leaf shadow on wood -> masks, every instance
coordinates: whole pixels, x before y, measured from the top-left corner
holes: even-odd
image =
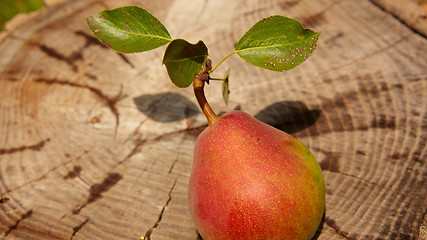
[[[253,117],[261,121],[285,132],[291,134],[302,130],[309,127],[315,123],[319,118],[321,114],[321,110],[310,110],[303,102],[295,101],[281,101],[268,106],[259,112]]]
[[[160,122],[172,122],[182,120],[197,114],[200,113],[198,106],[185,97],[179,94],[175,93],[168,93],[151,94],[147,94],[134,98],[133,100],[138,109],[152,120]]]

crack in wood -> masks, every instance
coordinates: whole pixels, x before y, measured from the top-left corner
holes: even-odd
[[[64,166],[69,163],[73,161],[74,160],[69,160],[67,161],[62,163],[50,169],[44,174],[37,178],[29,180],[28,182],[23,183],[23,184],[13,188],[14,189],[10,189],[6,188],[6,191],[2,193],[0,193],[0,195],[5,193],[9,193],[20,189],[32,183],[40,181],[44,179],[51,173]]]
[[[358,180],[362,182],[388,191],[389,192],[397,192],[402,190],[398,189],[393,189],[368,180],[364,178],[359,177],[355,175],[339,171],[339,158],[340,154],[335,152],[326,151],[318,148],[313,148],[313,149],[322,153],[326,156],[321,160],[319,165],[321,166],[322,171],[327,171],[336,173],[344,176],[353,178]],[[415,198],[419,198],[421,201],[424,197],[416,194],[411,195]]]
[[[312,106],[312,109],[308,109],[302,102],[285,101],[277,102],[268,106],[253,116],[258,119],[283,131],[294,134],[297,137],[316,136],[333,133],[356,131],[367,131],[371,129],[387,129],[394,130],[398,128],[398,120],[396,116],[383,114],[374,115],[368,123],[357,121],[358,125],[355,124],[354,117],[348,113],[351,104],[361,100],[356,97],[362,93],[370,96],[369,99],[377,99],[394,90],[400,91],[405,87],[401,84],[390,84],[386,81],[382,81],[374,85],[370,84],[373,80],[378,78],[385,79],[381,72],[379,71],[374,73],[356,76],[359,83],[359,89],[347,91],[336,95],[331,99],[319,97],[324,100],[321,104]],[[324,83],[332,83],[336,80],[329,78],[324,78]],[[350,75],[341,75],[335,79],[348,79]],[[307,129],[306,132],[301,130]]]
[[[324,113],[325,112],[334,117],[327,121],[337,121],[332,124],[333,128],[329,127],[321,128],[321,131],[314,127],[308,128],[308,131],[300,131],[294,134],[296,137],[315,136],[323,135],[329,133],[334,133],[356,131],[367,131],[371,129],[387,129],[394,130],[399,127],[395,116],[388,116],[384,114],[380,114],[372,117],[369,124],[362,124],[356,127],[353,123],[354,120],[351,114],[346,114],[344,110],[348,109],[347,102],[356,101],[355,97],[358,93],[358,91],[372,95],[372,98],[378,98],[382,92],[387,92],[396,89],[400,89],[403,87],[398,84],[392,85],[385,85],[388,83],[381,82],[379,87],[378,85],[369,87],[365,86],[361,86],[359,90],[355,90],[342,93],[331,99],[325,99],[325,102],[319,105],[313,107]],[[370,76],[360,76],[359,78],[364,80],[367,79],[369,80]],[[324,81],[331,81],[333,80],[327,79]],[[338,78],[346,78],[342,76]]]
[[[151,228],[149,228],[142,239],[146,240],[150,240],[151,235],[155,228],[157,228],[161,221],[163,217],[163,215],[167,207],[171,201],[172,199],[172,192],[177,182],[177,180],[176,178],[171,188],[170,189],[168,194],[168,198],[159,215],[157,220]]]
[[[6,202],[10,200],[8,197],[3,197],[0,193],[0,204],[6,203]]]
[[[187,128],[183,130],[179,131],[179,133],[184,133],[188,135],[192,136],[196,138],[200,135],[200,133],[204,131],[204,130],[210,125],[206,124],[201,126],[191,128]]]
[[[102,194],[108,191],[109,190],[119,182],[123,177],[121,174],[113,172],[109,172],[105,178],[104,179],[102,183],[92,185],[89,190],[89,195],[85,203],[78,205],[72,210],[72,214],[79,214],[81,210],[87,206],[89,204],[94,202],[103,197]],[[67,214],[61,217],[64,218]]]
[[[152,139],[142,139],[140,135],[139,137],[134,140],[134,144],[132,149],[130,151],[126,156],[126,157],[121,160],[111,167],[111,169],[115,169],[119,166],[126,162],[130,159],[136,154],[140,152],[142,147],[146,142],[157,141],[163,138],[165,136],[161,135],[157,137]]]
[[[84,49],[92,45],[100,46],[101,47],[107,49],[111,49],[97,39],[96,37],[92,36],[89,35],[82,31],[76,31],[75,34],[81,36],[85,38],[86,42],[85,46],[82,48]],[[124,54],[114,51],[122,60],[132,68],[136,68],[135,67],[133,64]]]
[[[350,237],[349,237],[347,232],[341,230],[340,228],[333,219],[325,217],[325,223],[334,230],[337,234],[346,239],[352,240],[356,240],[354,238]]]
[[[368,184],[379,187],[386,190],[393,191],[391,188],[388,188],[384,186],[378,185],[377,183],[369,181],[369,180],[350,174],[346,173],[340,171],[339,166],[339,164],[340,154],[335,152],[328,151],[317,148],[312,148],[315,150],[320,152],[324,154],[325,156],[320,162],[319,164],[322,170],[323,171],[327,171],[332,172],[359,180]]]
[[[319,11],[318,12],[307,16],[308,17],[303,17],[300,21],[303,26],[307,28],[314,28],[324,23],[326,23],[328,22],[326,16],[325,18],[325,13],[332,10],[333,8],[341,0],[334,0],[336,1],[332,1],[329,5],[324,6],[324,8]]]
[[[318,149],[312,148],[324,154],[325,156],[320,162],[319,164],[322,170],[322,171],[339,172],[339,166],[340,168],[339,162],[340,158],[340,154],[335,152],[327,151],[320,149],[316,148]]]
[[[70,66],[73,72],[78,72],[79,70],[77,64],[76,66],[76,61],[83,59],[82,51],[92,45],[100,46],[104,48],[109,48],[99,42],[95,37],[90,36],[82,31],[76,31],[75,33],[76,35],[84,37],[86,41],[85,45],[77,51],[73,52],[70,56],[66,56],[60,53],[56,50],[43,44],[35,42],[31,43],[39,47],[40,50],[49,56],[57,60],[65,63]],[[127,57],[123,54],[117,52],[116,54],[127,64],[132,68],[136,68]],[[97,77],[88,73],[83,74],[91,79],[96,80]]]
[[[135,141],[134,147],[131,150],[126,157],[117,164],[117,166],[122,164],[131,158],[136,154],[141,151],[141,147],[149,140],[138,138]],[[157,137],[159,138],[154,138],[156,139],[160,139],[162,136]]]
[[[135,129],[129,134],[124,142],[125,144],[128,140],[129,141],[135,138],[141,138],[141,133],[139,133],[140,129],[144,123],[149,119],[147,118],[145,118],[145,119],[141,121]]]
[[[70,238],[68,239],[71,240],[72,240],[77,233],[83,228],[83,226],[87,224],[89,220],[89,218],[86,219],[86,220],[77,226],[73,228],[73,232]]]
[[[83,31],[79,30],[75,32],[76,35],[81,36],[85,38],[86,42],[83,48],[84,49],[92,45],[99,46],[106,49],[110,49],[109,48],[101,43],[96,37],[89,35]]]
[[[186,134],[192,136],[196,134],[193,132],[199,133],[205,129],[208,125],[207,124],[202,126],[192,128],[188,128],[163,134],[156,137],[147,139],[142,139],[140,135],[133,141],[135,142],[134,146],[128,154],[124,159],[120,161],[114,166],[111,168],[113,169],[127,161],[131,158],[136,154],[140,152],[142,147],[147,143],[151,143],[155,142],[160,141],[168,137],[181,134]],[[197,134],[196,138],[199,135]],[[136,135],[136,133],[133,134]]]
[[[80,171],[81,173],[82,167],[77,165],[72,168],[74,169],[70,171],[62,178],[65,179],[72,179],[80,176]]]
[[[0,151],[0,155],[12,154],[16,152],[20,152],[28,150],[38,151],[42,150],[46,143],[50,141],[50,137],[46,139],[41,141],[37,143],[32,145],[24,146],[9,148],[1,148]]]
[[[117,52],[116,52],[119,57],[132,68],[136,68],[135,67],[131,62],[125,55],[126,54],[124,54]]]
[[[26,212],[27,213],[21,215],[21,218],[16,221],[15,224],[7,228],[9,229],[7,230],[4,235],[5,237],[9,235],[12,231],[16,230],[21,222],[28,218],[32,216],[33,212],[33,211],[31,208],[30,210]]]
[[[411,34],[406,34],[408,35],[404,35],[399,39],[379,49],[369,52],[362,56],[358,58],[354,58],[353,60],[346,62],[338,66],[330,68],[330,69],[323,71],[324,74],[332,72],[336,72],[343,69],[348,66],[353,66],[358,64],[355,63],[365,62],[367,58],[368,59],[381,53],[391,49],[395,49],[395,46],[405,41],[410,37],[411,37]]]
[[[381,1],[375,0],[369,0],[371,3],[382,11],[390,15],[413,32],[425,38],[427,37],[425,33],[421,32],[418,30],[411,24],[406,21],[404,17],[400,16],[394,12],[389,9],[388,10],[385,2],[383,6],[381,3]],[[422,18],[416,19],[420,21],[426,20],[426,16],[424,15]]]
[[[292,8],[297,5],[299,5],[297,4],[301,1],[283,1],[278,3],[279,7],[283,10],[288,10]]]
[[[33,236],[37,234],[38,239],[50,239],[67,240],[67,239],[61,236],[56,235],[48,231],[49,232],[47,232],[42,229],[38,228],[33,225],[26,225],[22,223],[25,220],[31,217],[34,213],[32,209],[21,215],[20,219],[17,220],[14,225],[9,227],[5,233],[1,236],[0,237],[2,240],[6,240],[6,238],[2,238],[2,237],[6,237],[14,231],[18,234],[23,232],[24,231],[28,233],[30,231]]]
[[[41,83],[50,84],[54,84],[63,85],[67,86],[80,88],[87,89],[94,94],[99,98],[105,102],[108,107],[115,117],[116,123],[115,129],[115,133],[116,135],[120,122],[120,115],[118,109],[116,105],[118,101],[122,100],[124,98],[128,96],[124,95],[122,96],[123,85],[121,89],[118,94],[114,97],[110,97],[105,94],[101,90],[91,86],[82,84],[74,83],[69,81],[54,79],[39,78],[34,80],[34,82]]]
[[[107,191],[112,187],[118,183],[123,177],[120,174],[116,173],[108,173],[106,178],[105,178],[101,184],[96,184],[92,185],[90,191],[90,195],[88,198],[87,202],[89,203],[93,202],[102,197],[102,193],[103,193]]]
[[[42,44],[36,43],[36,44],[40,49],[42,51],[48,55],[48,56],[53,58],[59,61],[64,62],[71,67],[73,72],[78,72],[78,66],[74,63],[78,60],[82,60],[84,58],[83,57],[80,51],[75,52],[70,56],[65,56],[58,52],[54,49]]]
[[[75,164],[74,166],[73,164],[73,169],[68,172],[63,178],[65,180],[72,179],[76,178],[81,181],[84,185],[89,186],[91,185],[86,181],[86,180],[81,177],[81,171],[83,170],[81,166]],[[86,149],[83,153],[78,156],[77,157],[75,161],[78,162],[80,161],[83,156],[89,154],[89,151],[87,150]],[[71,160],[66,162],[68,162],[72,161],[73,163],[74,161],[75,160],[71,159],[71,155],[67,153],[65,153],[65,156]]]
[[[172,163],[170,168],[168,172],[168,174],[172,173],[172,171],[174,167],[178,160],[179,156],[179,154],[175,159],[173,163]]]
[[[380,185],[374,182],[372,182],[363,178],[350,174],[342,172],[336,171],[332,171],[341,175],[342,175],[356,179],[363,182],[374,186],[379,187],[382,189],[385,189],[389,191],[393,191],[393,189],[383,186]],[[329,171],[326,169],[321,169],[324,171]]]

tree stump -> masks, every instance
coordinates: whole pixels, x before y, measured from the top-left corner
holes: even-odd
[[[213,74],[219,77],[231,66],[230,85],[231,93],[228,107],[223,103],[220,84],[213,82],[205,88],[208,100],[217,113],[239,108],[263,121],[292,134],[310,148],[322,167],[327,189],[325,215],[315,239],[426,239],[427,177],[426,157],[427,133],[427,49],[425,13],[410,1],[363,0],[359,1],[312,0],[306,1],[231,1],[227,0],[205,1],[192,0],[120,1],[71,0],[67,1],[50,1],[44,10],[15,18],[0,36],[0,238],[5,239],[150,239],[200,239],[190,216],[187,204],[187,188],[192,162],[193,147],[197,136],[208,124],[199,110],[191,88],[178,90],[169,80],[165,69],[161,64],[164,48],[140,54],[121,55],[100,44],[89,30],[84,18],[102,10],[127,5],[138,5],[147,9],[162,21],[174,38],[184,38],[194,43],[202,39],[209,48],[210,58],[216,63],[233,49],[240,37],[256,22],[264,17],[277,14],[296,18],[306,27],[322,32],[317,50],[303,65],[284,73],[272,72],[251,66],[234,54]]]

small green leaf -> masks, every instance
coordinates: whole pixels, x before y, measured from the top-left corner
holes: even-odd
[[[103,11],[90,17],[86,18],[89,26],[99,40],[116,51],[123,53],[130,53],[148,51],[166,44],[172,41],[171,37],[167,30],[162,23],[145,9],[135,6],[127,6],[124,7]]]
[[[222,92],[223,98],[227,106],[228,104],[230,91],[229,90],[229,79],[230,67],[227,71],[225,76],[224,79],[222,86]]]
[[[315,50],[320,33],[306,29],[296,20],[282,16],[275,15],[261,20],[254,25],[239,41],[236,46],[235,52],[246,61],[251,64],[256,66],[275,71],[281,71],[290,70],[306,60],[312,53]]]
[[[166,67],[170,78],[175,85],[182,88],[188,87],[192,83],[194,78],[203,68],[207,58],[208,54],[208,50],[204,43],[200,41],[196,44],[192,44],[182,39],[175,39],[169,44],[167,48],[163,59],[163,63]]]

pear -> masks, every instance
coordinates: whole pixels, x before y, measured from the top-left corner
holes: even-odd
[[[191,214],[199,232],[205,240],[241,240],[245,239],[256,240],[311,239],[315,233],[321,222],[324,210],[325,200],[325,185],[320,167],[311,152],[300,142],[290,135],[264,123],[241,111],[232,111],[215,119],[210,126],[201,133],[196,142],[194,153],[193,166],[190,178],[188,194]]]

